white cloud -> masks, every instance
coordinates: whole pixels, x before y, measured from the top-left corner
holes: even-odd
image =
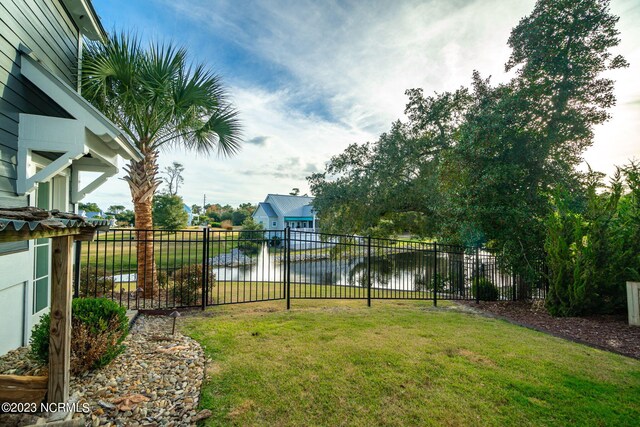
[[[288,74],[287,78],[274,81],[271,90],[254,82],[234,79],[230,91],[244,123],[247,142],[238,156],[230,159],[205,159],[175,151],[161,155],[161,168],[175,160],[186,165],[184,195],[187,203],[200,203],[205,192],[208,201],[234,204],[262,200],[266,193],[288,193],[293,186],[308,191],[304,177],[323,168],[324,162],[353,142],[367,142],[389,128],[391,121],[402,118],[406,99],[404,90],[421,86],[428,93],[455,89],[469,84],[472,71],[477,68],[483,76],[492,75],[492,83],[505,81],[504,65],[509,55],[507,41],[511,28],[533,9],[534,0],[457,0],[353,1],[349,2],[301,0],[279,1],[244,1],[218,0],[212,8],[210,0],[155,0],[153,7],[165,7],[177,13],[174,26],[190,30],[181,38],[189,42],[191,50],[203,55],[199,59],[216,64],[215,48],[206,45],[208,35],[223,36],[232,45]],[[632,64],[630,68],[613,72],[619,104],[611,112],[614,120],[596,129],[596,144],[587,154],[587,160],[597,169],[610,172],[613,164],[618,164],[633,156],[640,157],[640,89],[637,78],[640,73],[640,9],[635,0],[613,0],[612,11],[619,15],[622,43],[619,49]],[[113,181],[88,198],[110,204],[114,193],[129,199],[126,183]]]

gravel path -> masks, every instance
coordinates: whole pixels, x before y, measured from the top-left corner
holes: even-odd
[[[567,339],[635,358],[640,360],[640,327],[629,325],[626,316],[603,315],[584,317],[552,317],[541,304],[528,302],[481,302],[477,304],[473,302],[465,302],[464,306],[497,316],[521,325],[552,334]]]
[[[205,358],[202,349],[198,343],[190,338],[178,333],[171,335],[171,319],[163,316],[139,316],[125,342],[126,350],[107,366],[101,369],[72,378],[69,392],[78,398],[80,403],[88,403],[92,414],[84,414],[88,426],[184,426],[195,425],[196,420],[206,414],[196,412],[204,370]],[[12,352],[0,358],[0,373],[29,374],[42,374],[42,370],[26,358],[28,350],[23,348]],[[0,425],[24,425],[34,421],[33,416],[29,417],[1,414]],[[76,414],[78,418],[84,415]]]

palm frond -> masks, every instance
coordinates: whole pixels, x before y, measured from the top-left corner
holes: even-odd
[[[119,126],[140,145],[151,150],[161,149],[165,144],[209,155],[217,149],[218,154],[228,156],[238,152],[241,142],[241,127],[237,111],[227,102],[227,95],[220,78],[203,64],[188,63],[186,49],[170,43],[155,43],[145,50],[135,34],[120,33],[110,36],[105,44],[87,43],[84,55],[82,82],[84,96]]]
[[[217,154],[226,157],[234,155],[239,151],[241,142],[241,125],[238,119],[238,111],[229,105],[224,108],[214,112],[204,125],[194,133],[194,139],[197,146],[194,147],[197,151],[207,153],[211,152],[214,145],[217,150]]]

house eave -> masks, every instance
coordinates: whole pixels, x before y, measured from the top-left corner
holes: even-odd
[[[126,160],[142,161],[143,156],[136,146],[128,139],[120,129],[77,92],[35,59],[28,54],[22,52],[21,59],[21,74],[57,103],[74,118],[84,123],[86,127]]]
[[[105,42],[107,35],[95,10],[90,0],[61,0],[75,24],[78,28],[81,34],[92,40],[101,41]]]
[[[68,113],[72,118],[55,117],[20,113],[19,118],[16,194],[23,195],[33,190],[39,183],[47,181],[57,174],[71,166],[74,173],[71,192],[71,202],[76,203],[85,196],[118,172],[118,155],[127,160],[141,161],[143,156],[136,146],[107,118],[77,92],[69,86],[28,53],[22,52],[21,57],[21,74]],[[53,153],[53,161],[42,169],[34,173],[30,167],[33,152]],[[101,176],[82,188],[78,187],[78,171],[101,172]]]

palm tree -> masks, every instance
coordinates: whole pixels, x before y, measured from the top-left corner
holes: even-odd
[[[180,147],[206,156],[216,151],[218,155],[228,156],[237,153],[241,142],[241,129],[236,110],[230,103],[220,79],[202,64],[187,63],[187,50],[170,44],[153,44],[146,49],[141,46],[140,39],[130,34],[121,33],[109,36],[105,43],[88,43],[83,53],[82,72],[82,94],[118,126],[134,142],[145,157],[140,161],[131,161],[125,169],[135,211],[135,225],[138,230],[137,257],[138,287],[143,287],[145,298],[154,294],[156,279],[153,244],[147,235],[153,227],[152,212],[153,197],[161,182],[158,176],[158,156],[161,149],[169,147]]]

